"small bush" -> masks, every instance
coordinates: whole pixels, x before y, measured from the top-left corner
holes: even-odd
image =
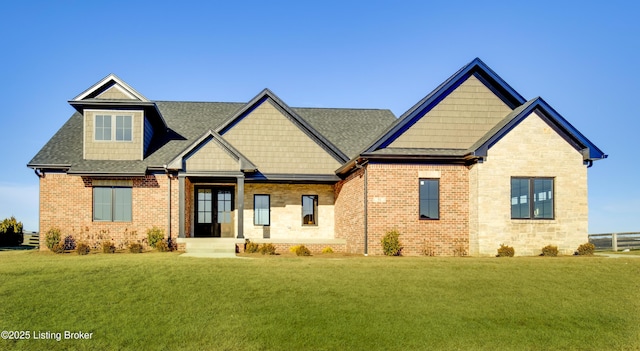
[[[311,256],[311,252],[306,246],[302,245],[298,245],[298,246],[295,251],[296,255],[299,256]]]
[[[142,253],[143,249],[142,243],[134,242],[128,245],[128,249],[130,253]]]
[[[102,243],[102,252],[105,253],[115,253],[116,249],[116,248],[113,242],[109,241],[105,241],[103,242]]]
[[[245,242],[245,247],[244,252],[247,253],[254,253],[258,252],[259,248],[259,245],[256,243],[251,242],[249,239],[246,239]]]
[[[501,244],[500,248],[496,251],[498,251],[497,257],[514,257],[515,251],[513,247],[507,246],[503,244]]]
[[[296,252],[301,245],[295,245],[290,247],[289,248],[289,252],[293,253],[297,253]]]
[[[0,223],[0,246],[18,246],[22,245],[23,239],[23,226],[21,222],[18,222],[13,216],[5,219]]]
[[[148,230],[147,231],[147,238],[149,246],[153,248],[156,248],[156,244],[163,241],[165,235],[164,234],[164,230],[154,226],[154,227]]]
[[[156,242],[155,247],[159,252],[166,252],[170,251],[170,248],[168,244],[165,240],[160,240],[162,241]]]
[[[594,254],[595,249],[595,245],[591,243],[587,243],[580,245],[577,250],[577,254],[583,256],[590,256]]]
[[[51,250],[52,251],[57,254],[61,254],[65,252],[65,247],[63,242],[59,242],[53,246]]]
[[[64,239],[63,244],[64,242],[64,250],[67,251],[72,251],[76,249],[76,243],[75,238],[71,235],[67,235]]]
[[[54,251],[54,247],[60,243],[61,239],[61,234],[59,229],[55,228],[51,228],[46,232],[45,237],[45,241],[46,245],[49,250]]]
[[[327,246],[322,249],[322,253],[325,254],[330,254],[334,253],[333,249],[331,247]]]
[[[557,246],[549,245],[548,245],[542,248],[542,256],[552,257],[556,257],[558,254],[558,250]]]
[[[276,248],[273,244],[269,243],[265,243],[260,246],[258,251],[263,255],[276,255]]]
[[[384,254],[388,256],[401,256],[401,252],[403,248],[399,239],[399,232],[396,230],[392,230],[387,232],[381,241],[382,246]]]
[[[90,253],[90,249],[91,250],[89,245],[82,242],[81,242],[76,245],[76,251],[78,255],[86,255]]]

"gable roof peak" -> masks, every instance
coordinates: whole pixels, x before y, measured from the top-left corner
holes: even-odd
[[[472,76],[478,79],[512,110],[525,103],[526,99],[522,96],[483,62],[480,58],[477,57],[470,62],[466,64],[403,114],[388,129],[384,134],[361,152],[364,153],[370,153],[378,149],[387,147],[392,142],[425,115],[458,87],[466,81]]]
[[[79,101],[87,99],[93,98],[112,86],[116,85],[126,94],[132,97],[132,99],[141,101],[142,102],[149,102],[151,101],[137,91],[123,80],[113,73],[111,73],[84,91],[73,99],[71,101]]]

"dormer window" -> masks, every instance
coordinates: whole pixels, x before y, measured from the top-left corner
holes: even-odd
[[[132,141],[132,115],[116,115],[116,116],[100,114],[101,115],[95,115],[95,131],[94,135],[96,141],[109,141],[113,140],[118,141]],[[113,126],[112,122],[115,118],[115,129]]]

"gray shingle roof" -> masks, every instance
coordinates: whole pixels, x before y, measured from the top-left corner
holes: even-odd
[[[370,109],[350,109],[304,108],[291,108],[297,113],[350,158],[357,156],[358,152],[370,143],[393,123],[397,120],[390,110]]]
[[[48,168],[52,166],[71,166],[70,173],[84,174],[105,173],[142,174],[147,167],[162,167],[178,155],[208,130],[214,130],[247,104],[243,103],[213,102],[191,102],[157,101],[156,104],[168,127],[167,133],[156,133],[148,149],[146,158],[141,161],[119,161],[83,160],[82,154],[83,132],[83,116],[76,112],[70,118],[27,165],[36,168]],[[395,116],[388,110],[359,109],[303,108],[292,108],[296,113],[349,157],[353,157],[391,124],[395,121]]]

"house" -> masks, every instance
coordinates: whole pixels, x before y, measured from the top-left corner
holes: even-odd
[[[480,59],[472,60],[398,118],[385,109],[292,108],[267,88],[247,103],[151,101],[116,76],[111,74],[68,102],[77,110],[28,164],[40,178],[40,232],[56,227],[82,241],[112,240],[119,243],[145,238],[148,228],[161,227],[169,238],[188,250],[190,244],[212,240],[242,247],[245,237],[256,242],[270,242],[283,249],[291,245],[304,244],[316,251],[327,245],[340,252],[381,255],[381,237],[391,229],[400,231],[405,255],[494,255],[501,243],[514,247],[517,255],[537,255],[545,245],[557,245],[561,253],[569,254],[588,240],[587,171],[594,161],[608,157],[541,98],[525,99]]]

